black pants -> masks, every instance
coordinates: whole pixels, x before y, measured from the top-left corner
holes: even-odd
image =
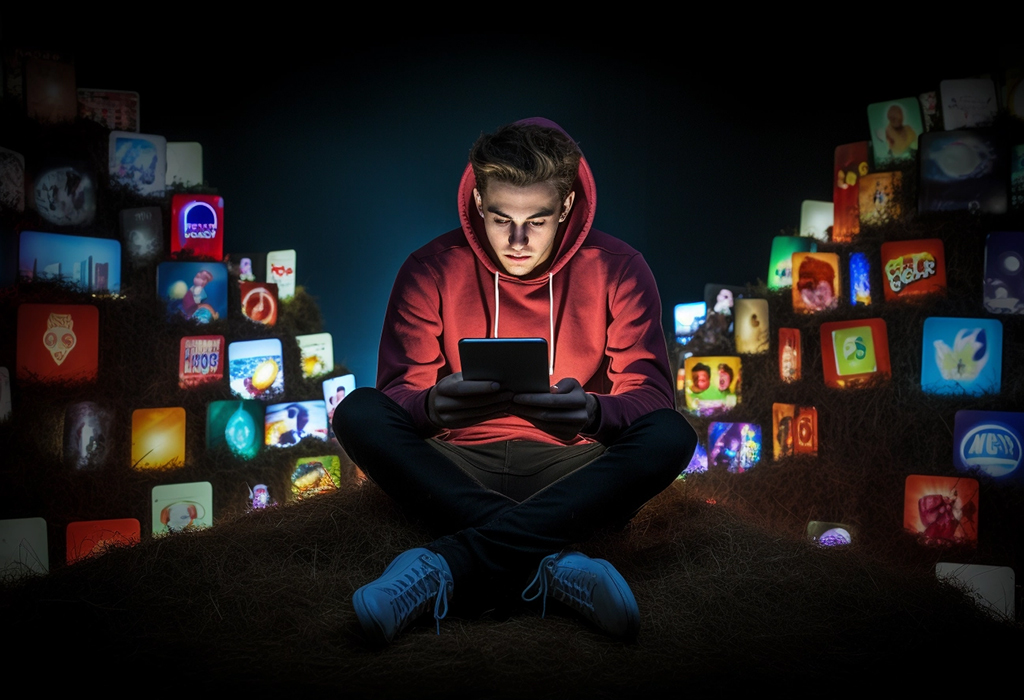
[[[681,415],[672,409],[660,409],[636,421],[611,443],[567,447],[519,440],[465,447],[423,438],[412,425],[409,413],[377,389],[360,388],[348,396],[335,410],[333,428],[344,449],[357,465],[407,512],[419,517],[443,536],[425,547],[445,557],[456,582],[480,578],[499,579],[534,569],[542,557],[584,540],[605,525],[628,521],[646,502],[670,485],[689,461],[698,440],[695,431]]]

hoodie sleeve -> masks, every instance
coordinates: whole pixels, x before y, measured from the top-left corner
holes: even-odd
[[[443,432],[430,422],[426,408],[427,394],[440,378],[449,373],[440,342],[442,327],[440,315],[440,295],[432,273],[411,255],[400,269],[393,287],[385,316],[378,356],[377,388],[409,412],[415,426],[429,437]]]
[[[607,377],[611,387],[607,393],[595,393],[599,406],[599,420],[586,435],[602,442],[611,440],[634,421],[649,413],[662,408],[675,408],[675,396],[666,344],[661,321],[661,301],[653,274],[641,255],[636,252],[623,267],[618,282],[609,299],[610,322],[607,329],[606,352],[609,359]]]

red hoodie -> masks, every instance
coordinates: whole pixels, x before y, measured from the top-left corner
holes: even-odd
[[[593,228],[596,200],[595,180],[586,160],[581,158],[575,186],[575,201],[559,247],[545,276],[525,281],[499,270],[483,248],[484,225],[471,196],[476,183],[472,167],[467,165],[459,186],[458,205],[461,227],[439,237],[411,254],[399,271],[388,304],[379,351],[377,387],[409,412],[416,427],[455,444],[483,443],[521,438],[553,444],[576,444],[609,440],[637,419],[659,408],[674,408],[675,397],[661,322],[660,298],[653,275],[640,254],[622,241]],[[459,339],[494,337],[496,307],[500,337],[538,337],[547,339],[553,356],[552,383],[571,376],[598,399],[601,419],[591,434],[564,443],[517,416],[495,418],[470,427],[448,430],[439,429],[427,419],[426,394],[441,378],[461,370],[458,348]],[[526,122],[561,128],[546,119],[531,119]]]

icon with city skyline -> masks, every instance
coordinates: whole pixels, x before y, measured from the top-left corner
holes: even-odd
[[[19,277],[32,281],[62,282],[73,286],[84,292],[106,292],[119,295],[121,280],[121,244],[118,240],[31,231],[21,231],[19,245]]]

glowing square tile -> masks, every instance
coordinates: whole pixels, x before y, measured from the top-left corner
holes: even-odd
[[[999,314],[1024,314],[1024,232],[994,232],[987,235],[985,257],[983,302],[986,311]]]
[[[1021,482],[1024,478],[1024,472],[1021,468],[1024,427],[1024,413],[1013,412],[959,410],[955,413],[953,460],[955,468],[961,472],[970,472],[977,469],[1000,482]]]
[[[48,382],[89,381],[96,378],[98,365],[99,316],[97,306],[85,305],[22,304],[18,307],[17,360],[16,377],[21,380],[32,380]]]
[[[66,534],[66,560],[68,564],[90,557],[102,555],[111,546],[132,546],[140,542],[141,530],[139,520],[132,518],[73,522],[68,524]]]
[[[709,416],[728,412],[740,402],[741,372],[741,359],[737,356],[719,356],[697,357],[686,358],[684,364],[685,384],[684,388],[686,405],[689,412],[703,416]]]
[[[328,437],[327,416],[324,400],[281,403],[268,406],[265,417],[265,445],[282,447],[296,444],[305,438],[311,437],[326,441]]]
[[[185,410],[180,407],[137,409],[132,413],[132,466],[136,469],[154,469],[166,467],[182,467],[185,462],[185,427],[186,417]]]
[[[180,342],[179,363],[179,384],[181,388],[187,388],[202,384],[222,381],[224,376],[225,340],[223,336],[217,335],[209,336],[187,336],[182,338]]]
[[[859,179],[869,174],[869,142],[865,141],[840,146],[836,148],[834,160],[833,195],[834,220],[831,241],[839,243],[850,243],[860,232],[859,204]]]
[[[240,282],[244,281],[253,282],[266,280],[266,253],[229,253],[226,258],[229,274],[236,276]]]
[[[120,212],[120,223],[123,251],[130,264],[141,265],[152,263],[161,258],[165,248],[163,225],[163,215],[160,207],[126,208]]]
[[[834,215],[834,206],[832,202],[804,200],[801,206],[801,215],[799,232],[800,236],[809,237],[822,242],[830,242]]]
[[[302,500],[309,497],[334,490],[341,485],[341,473],[340,460],[337,455],[325,455],[323,456],[309,457],[298,459],[291,478],[292,495],[297,500]]]
[[[933,132],[922,135],[918,192],[918,208],[920,212],[953,211],[969,211],[982,213],[1001,214],[1007,211],[1007,186],[1006,177],[1008,150],[991,130],[973,129],[958,131]]]
[[[761,445],[761,428],[758,424],[743,423],[711,422],[709,426],[708,449],[708,468],[724,467],[731,473],[742,473],[752,468],[760,461]]]
[[[810,521],[807,527],[807,533],[808,539],[821,546],[841,546],[851,544],[854,538],[853,529],[848,525],[841,523]]]
[[[121,244],[116,240],[29,231],[22,231],[19,240],[19,275],[22,279],[46,281],[60,281],[71,284],[83,292],[119,293],[121,282]]]
[[[859,222],[863,225],[880,225],[901,219],[903,212],[896,194],[902,187],[902,174],[898,172],[877,172],[863,176],[858,183],[858,200]]]
[[[924,391],[939,394],[972,395],[999,392],[1001,388],[1002,364],[1002,322],[994,319],[945,318],[930,317],[925,320],[923,331],[921,387]]]
[[[774,403],[772,411],[773,419],[773,439],[774,455],[776,460],[796,454],[818,455],[818,415],[815,407],[801,407],[791,404]]]
[[[769,310],[767,300],[746,298],[736,300],[734,310],[734,331],[735,345],[737,353],[758,354],[768,353],[769,348]]]
[[[216,195],[184,194],[174,194],[172,198],[171,211],[171,253],[187,250],[196,256],[218,262],[222,261],[225,226],[224,205],[223,197]]]
[[[706,319],[707,313],[707,304],[702,301],[699,302],[682,303],[674,305],[674,324],[676,341],[682,344],[688,342]]]
[[[27,204],[37,212],[42,220],[57,226],[86,226],[94,223],[97,210],[97,179],[90,164],[84,161],[55,159],[37,166],[31,187],[26,193]]]
[[[997,619],[1011,622],[1015,621],[1015,571],[1009,567],[940,562],[934,566],[937,578],[968,589],[979,607]]]
[[[881,247],[881,255],[883,274],[883,289],[885,300],[890,301],[925,294],[943,293],[946,288],[946,278],[944,248],[941,239],[920,239],[916,240],[883,243]]]
[[[168,318],[187,318],[199,323],[206,323],[227,317],[227,273],[225,264],[216,262],[164,262],[157,267],[157,296],[166,303]]]
[[[46,574],[49,570],[47,525],[43,518],[29,518],[0,520],[0,583],[8,583],[31,574]]]
[[[290,299],[294,296],[296,280],[295,272],[296,264],[296,250],[290,250],[269,251],[266,258],[267,276],[265,281],[277,284],[279,297],[282,301]]]
[[[690,474],[705,473],[708,469],[708,455],[706,449],[699,441],[694,452],[686,468],[680,474],[677,478],[685,480]]]
[[[152,490],[152,534],[156,536],[165,535],[170,533],[209,527],[213,525],[213,490],[210,482],[192,482],[188,483],[157,485]]]
[[[792,254],[799,252],[817,252],[817,242],[806,237],[788,236],[777,236],[773,238],[770,256],[770,265],[767,286],[771,290],[787,288],[792,287]]]
[[[918,148],[918,138],[924,131],[920,105],[916,97],[908,97],[895,100],[875,103],[868,106],[867,111],[872,147],[874,167],[880,169],[894,161],[913,160]]]
[[[857,320],[823,323],[820,330],[824,379],[826,385],[835,388],[844,388],[858,385],[877,377],[887,378],[891,377],[887,331],[884,319],[863,319]]]
[[[785,328],[779,328],[779,372],[780,380],[787,383],[797,381],[801,378],[802,360],[802,353],[801,334],[799,329]]]
[[[850,254],[849,263],[850,295],[851,305],[870,305],[872,301],[870,277],[870,263],[867,254],[862,252],[854,252]]]
[[[738,286],[709,283],[705,285],[705,300],[707,311],[725,315],[732,315],[735,299],[742,298],[745,288]]]
[[[197,142],[167,142],[167,160],[166,183],[172,186],[179,185],[186,187],[201,186],[203,182],[203,152],[202,145]]]
[[[77,470],[87,470],[100,468],[104,466],[109,456],[113,432],[113,412],[93,402],[80,402],[69,405],[65,411],[63,447],[63,461],[69,468]]]
[[[303,377],[312,378],[326,374],[334,370],[334,363],[333,342],[331,334],[326,332],[313,334],[294,336],[300,350]]]
[[[356,381],[353,373],[341,376],[322,381],[322,387],[327,413],[327,420],[330,438],[336,441],[336,439],[333,429],[334,412],[340,402],[356,388]]]
[[[277,284],[261,282],[239,282],[240,289],[241,311],[244,316],[255,322],[270,326],[276,325],[279,309],[278,296]]]
[[[240,459],[249,460],[256,456],[264,442],[264,432],[265,410],[263,402],[255,400],[229,400],[211,402],[207,408],[206,435],[206,445],[208,450],[227,449]]]
[[[808,313],[836,308],[841,292],[841,280],[838,255],[834,253],[794,253],[792,257],[793,278],[792,297],[794,311]]]
[[[933,545],[954,543],[976,545],[978,536],[978,512],[979,502],[978,481],[969,478],[922,475],[910,475],[905,480],[904,529],[919,536],[923,544]]]
[[[944,129],[948,131],[965,128],[985,127],[993,124],[998,112],[998,103],[994,82],[989,78],[969,78],[967,79],[946,80],[940,81],[940,90]]]
[[[165,188],[166,164],[166,139],[162,136],[125,131],[112,131],[109,136],[108,146],[109,168],[112,184],[117,184],[133,188],[141,194],[152,196],[162,196]]]
[[[258,340],[232,342],[228,347],[230,386],[233,394],[242,398],[255,398],[268,401],[284,393],[283,349],[279,339],[271,338]]]
[[[101,124],[111,131],[120,131],[139,132],[139,109],[140,97],[138,92],[118,90],[103,90],[84,88],[77,88],[78,116]]]

